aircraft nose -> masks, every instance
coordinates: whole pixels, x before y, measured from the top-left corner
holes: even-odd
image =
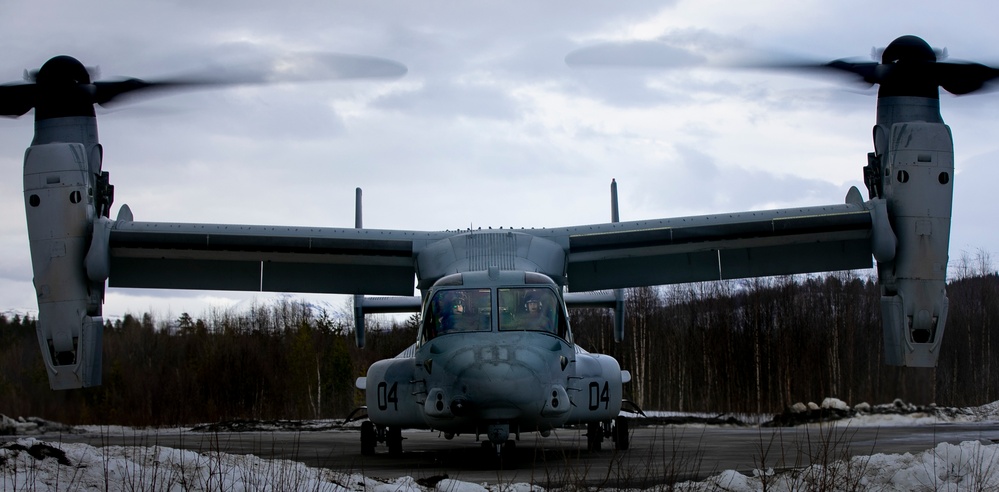
[[[522,415],[540,413],[546,399],[547,390],[552,383],[548,368],[542,356],[531,348],[508,346],[490,346],[464,350],[449,361],[450,373],[456,375],[450,394],[451,398],[446,407],[456,416],[475,415],[481,418],[500,419],[516,418]]]
[[[528,360],[511,359],[513,360],[479,360],[458,373],[459,388],[468,396],[468,400],[476,402],[490,402],[494,400],[507,400],[512,403],[533,399],[535,393],[540,393],[541,381],[540,367]]]

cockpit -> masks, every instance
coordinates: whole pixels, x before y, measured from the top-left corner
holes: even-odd
[[[480,287],[474,288],[462,285],[432,289],[429,300],[424,304],[423,321],[420,339],[423,343],[439,336],[455,333],[500,331],[505,332],[520,331],[543,332],[568,340],[570,336],[564,305],[560,302],[553,282],[510,286]]]

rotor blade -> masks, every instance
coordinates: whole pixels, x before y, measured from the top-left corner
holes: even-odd
[[[963,95],[982,90],[995,90],[996,80],[999,76],[999,69],[978,63],[956,62],[937,62],[937,81],[942,88],[955,95]]]
[[[801,72],[810,72],[822,75],[837,74],[850,77],[855,81],[859,76],[862,88],[867,89],[878,80],[877,63],[853,61],[844,59],[831,62],[818,61],[796,55],[733,45],[678,47],[660,40],[601,43],[574,50],[565,57],[566,64],[573,68],[593,67],[616,68],[643,68],[659,70],[673,70],[700,67],[751,70],[771,70]]]
[[[848,77],[867,88],[880,84],[879,91],[887,86],[891,88],[886,94],[901,92],[935,97],[938,86],[955,95],[967,94],[981,90],[999,88],[999,68],[981,64],[955,60],[941,61],[948,56],[946,50],[931,48],[923,39],[907,34],[896,39],[885,48],[872,51],[878,61],[861,61],[857,59],[840,59],[829,62],[820,62],[777,52],[758,50],[747,44],[729,42],[707,43],[688,37],[682,37],[672,42],[667,38],[651,40],[600,43],[572,51],[564,59],[569,67],[643,68],[672,70],[698,67],[772,70],[819,73],[823,75],[838,74]]]
[[[408,72],[404,64],[388,59],[365,56],[330,53],[298,53],[232,66],[212,68],[180,76],[146,80],[132,78],[114,81],[101,81],[94,83],[96,90],[95,102],[102,105],[120,101],[124,96],[139,93],[149,94],[155,91],[208,88],[217,86],[292,83],[357,79],[400,78]]]
[[[866,62],[855,61],[848,59],[839,59],[830,62],[818,65],[815,69],[829,73],[833,71],[839,74],[851,78],[852,82],[862,85],[868,88],[883,81],[884,77],[884,67],[876,62]]]
[[[631,41],[599,43],[572,51],[565,58],[566,65],[574,68],[585,67],[620,67],[661,69],[668,70],[693,67],[796,70],[805,69],[823,70],[829,68],[826,63],[789,54],[755,49],[744,46],[731,46],[686,45],[681,47],[662,40]]]
[[[705,64],[708,60],[702,55],[658,41],[633,41],[600,43],[575,50],[566,55],[565,62],[569,67],[616,67],[666,69],[697,66]]]
[[[0,85],[0,116],[15,117],[21,116],[27,113],[35,104],[35,88],[34,84],[11,84],[9,85]]]
[[[731,41],[723,42],[701,42],[684,39],[677,42],[661,39],[643,40],[599,43],[574,50],[565,57],[566,64],[571,67],[628,67],[635,68],[668,69],[699,67],[757,69],[789,69],[821,67],[824,63],[792,54],[754,48],[745,44]]]

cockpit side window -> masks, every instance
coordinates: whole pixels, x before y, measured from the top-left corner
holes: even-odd
[[[500,331],[540,331],[552,333],[564,338],[567,330],[567,322],[555,295],[550,289],[530,287],[526,288],[504,288],[498,289],[499,311],[500,309],[499,327]]]
[[[442,290],[435,293],[428,306],[425,316],[423,339],[428,340],[440,335],[459,332],[491,331],[491,298],[490,289],[458,289]]]

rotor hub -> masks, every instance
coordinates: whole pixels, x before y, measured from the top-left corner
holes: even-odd
[[[936,54],[929,44],[919,37],[911,35],[906,35],[898,38],[893,41],[883,50],[881,62],[885,64],[892,64],[900,62],[936,62],[937,58]]]
[[[35,82],[40,85],[66,85],[91,84],[90,75],[85,66],[75,58],[65,55],[59,55],[48,60],[37,72],[35,76]]]

